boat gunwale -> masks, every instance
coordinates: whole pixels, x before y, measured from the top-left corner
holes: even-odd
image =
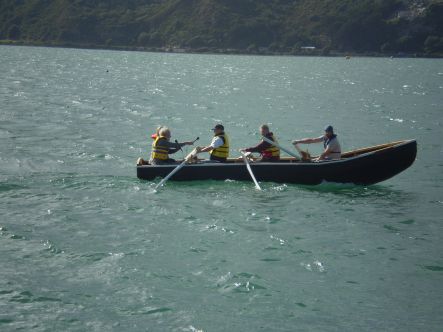
[[[304,162],[290,158],[284,159],[286,162],[259,162],[251,163],[252,167],[261,166],[307,166],[319,166],[335,164],[348,162],[354,160],[385,151],[386,150],[399,147],[416,142],[416,139],[397,141],[349,151],[342,154],[342,155],[351,154],[358,154],[353,156],[347,157],[341,159],[327,160],[316,162]],[[207,167],[205,166],[216,167],[240,166],[245,164],[242,162],[237,162],[233,159],[234,162],[221,163],[213,162],[204,162],[184,165],[187,167]],[[137,168],[169,168],[178,166],[179,163],[175,164],[155,165],[150,164],[148,165],[137,165]],[[363,152],[366,150],[371,150],[367,152]]]

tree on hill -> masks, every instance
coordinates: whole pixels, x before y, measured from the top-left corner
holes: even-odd
[[[440,53],[440,39],[443,34],[443,2],[438,0],[286,0],[66,0],[1,0],[0,5],[0,39],[7,39],[58,45],[120,47],[167,47],[172,45],[200,49],[233,49],[250,52],[265,48],[273,51],[298,52],[302,46],[314,46],[325,54],[331,51],[366,53],[377,52],[405,52],[435,54]]]

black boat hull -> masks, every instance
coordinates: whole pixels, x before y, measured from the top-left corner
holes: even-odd
[[[280,183],[291,183],[309,185],[316,185],[323,182],[350,183],[361,185],[371,185],[388,179],[407,169],[415,161],[417,150],[417,144],[414,140],[383,145],[379,150],[376,146],[374,151],[368,148],[346,153],[347,157],[340,160],[321,162],[299,162],[289,159],[281,162],[267,163],[251,163],[251,168],[258,181],[270,181]],[[245,180],[252,181],[244,163],[231,161],[227,163],[201,163],[186,165],[170,179],[177,181],[210,180],[224,180],[228,179],[241,181]],[[158,177],[165,177],[178,165],[144,165],[137,167],[137,177],[141,179],[152,180]]]

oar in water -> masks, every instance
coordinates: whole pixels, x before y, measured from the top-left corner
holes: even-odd
[[[291,156],[297,159],[299,158],[299,157],[295,155],[295,154],[288,150],[282,147],[277,143],[271,140],[264,136],[262,136],[263,140],[267,142],[272,145],[276,146],[276,147],[285,152]]]
[[[246,165],[248,171],[251,177],[255,184],[256,189],[261,190],[261,188],[256,179],[253,173],[248,160],[244,152],[242,151],[240,151],[243,157],[243,159]]]
[[[182,168],[183,168],[188,161],[196,154],[196,149],[192,149],[194,150],[189,154],[186,157],[180,165],[178,166],[164,178],[161,181],[161,182],[156,185],[154,189],[156,190],[163,185],[164,185],[165,182],[175,174]]]

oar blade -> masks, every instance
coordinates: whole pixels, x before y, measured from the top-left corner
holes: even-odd
[[[251,168],[248,160],[246,156],[243,152],[241,152],[244,161],[246,165],[246,167],[254,183],[255,183],[255,187],[256,189],[261,191],[262,190],[253,173],[252,168]]]

